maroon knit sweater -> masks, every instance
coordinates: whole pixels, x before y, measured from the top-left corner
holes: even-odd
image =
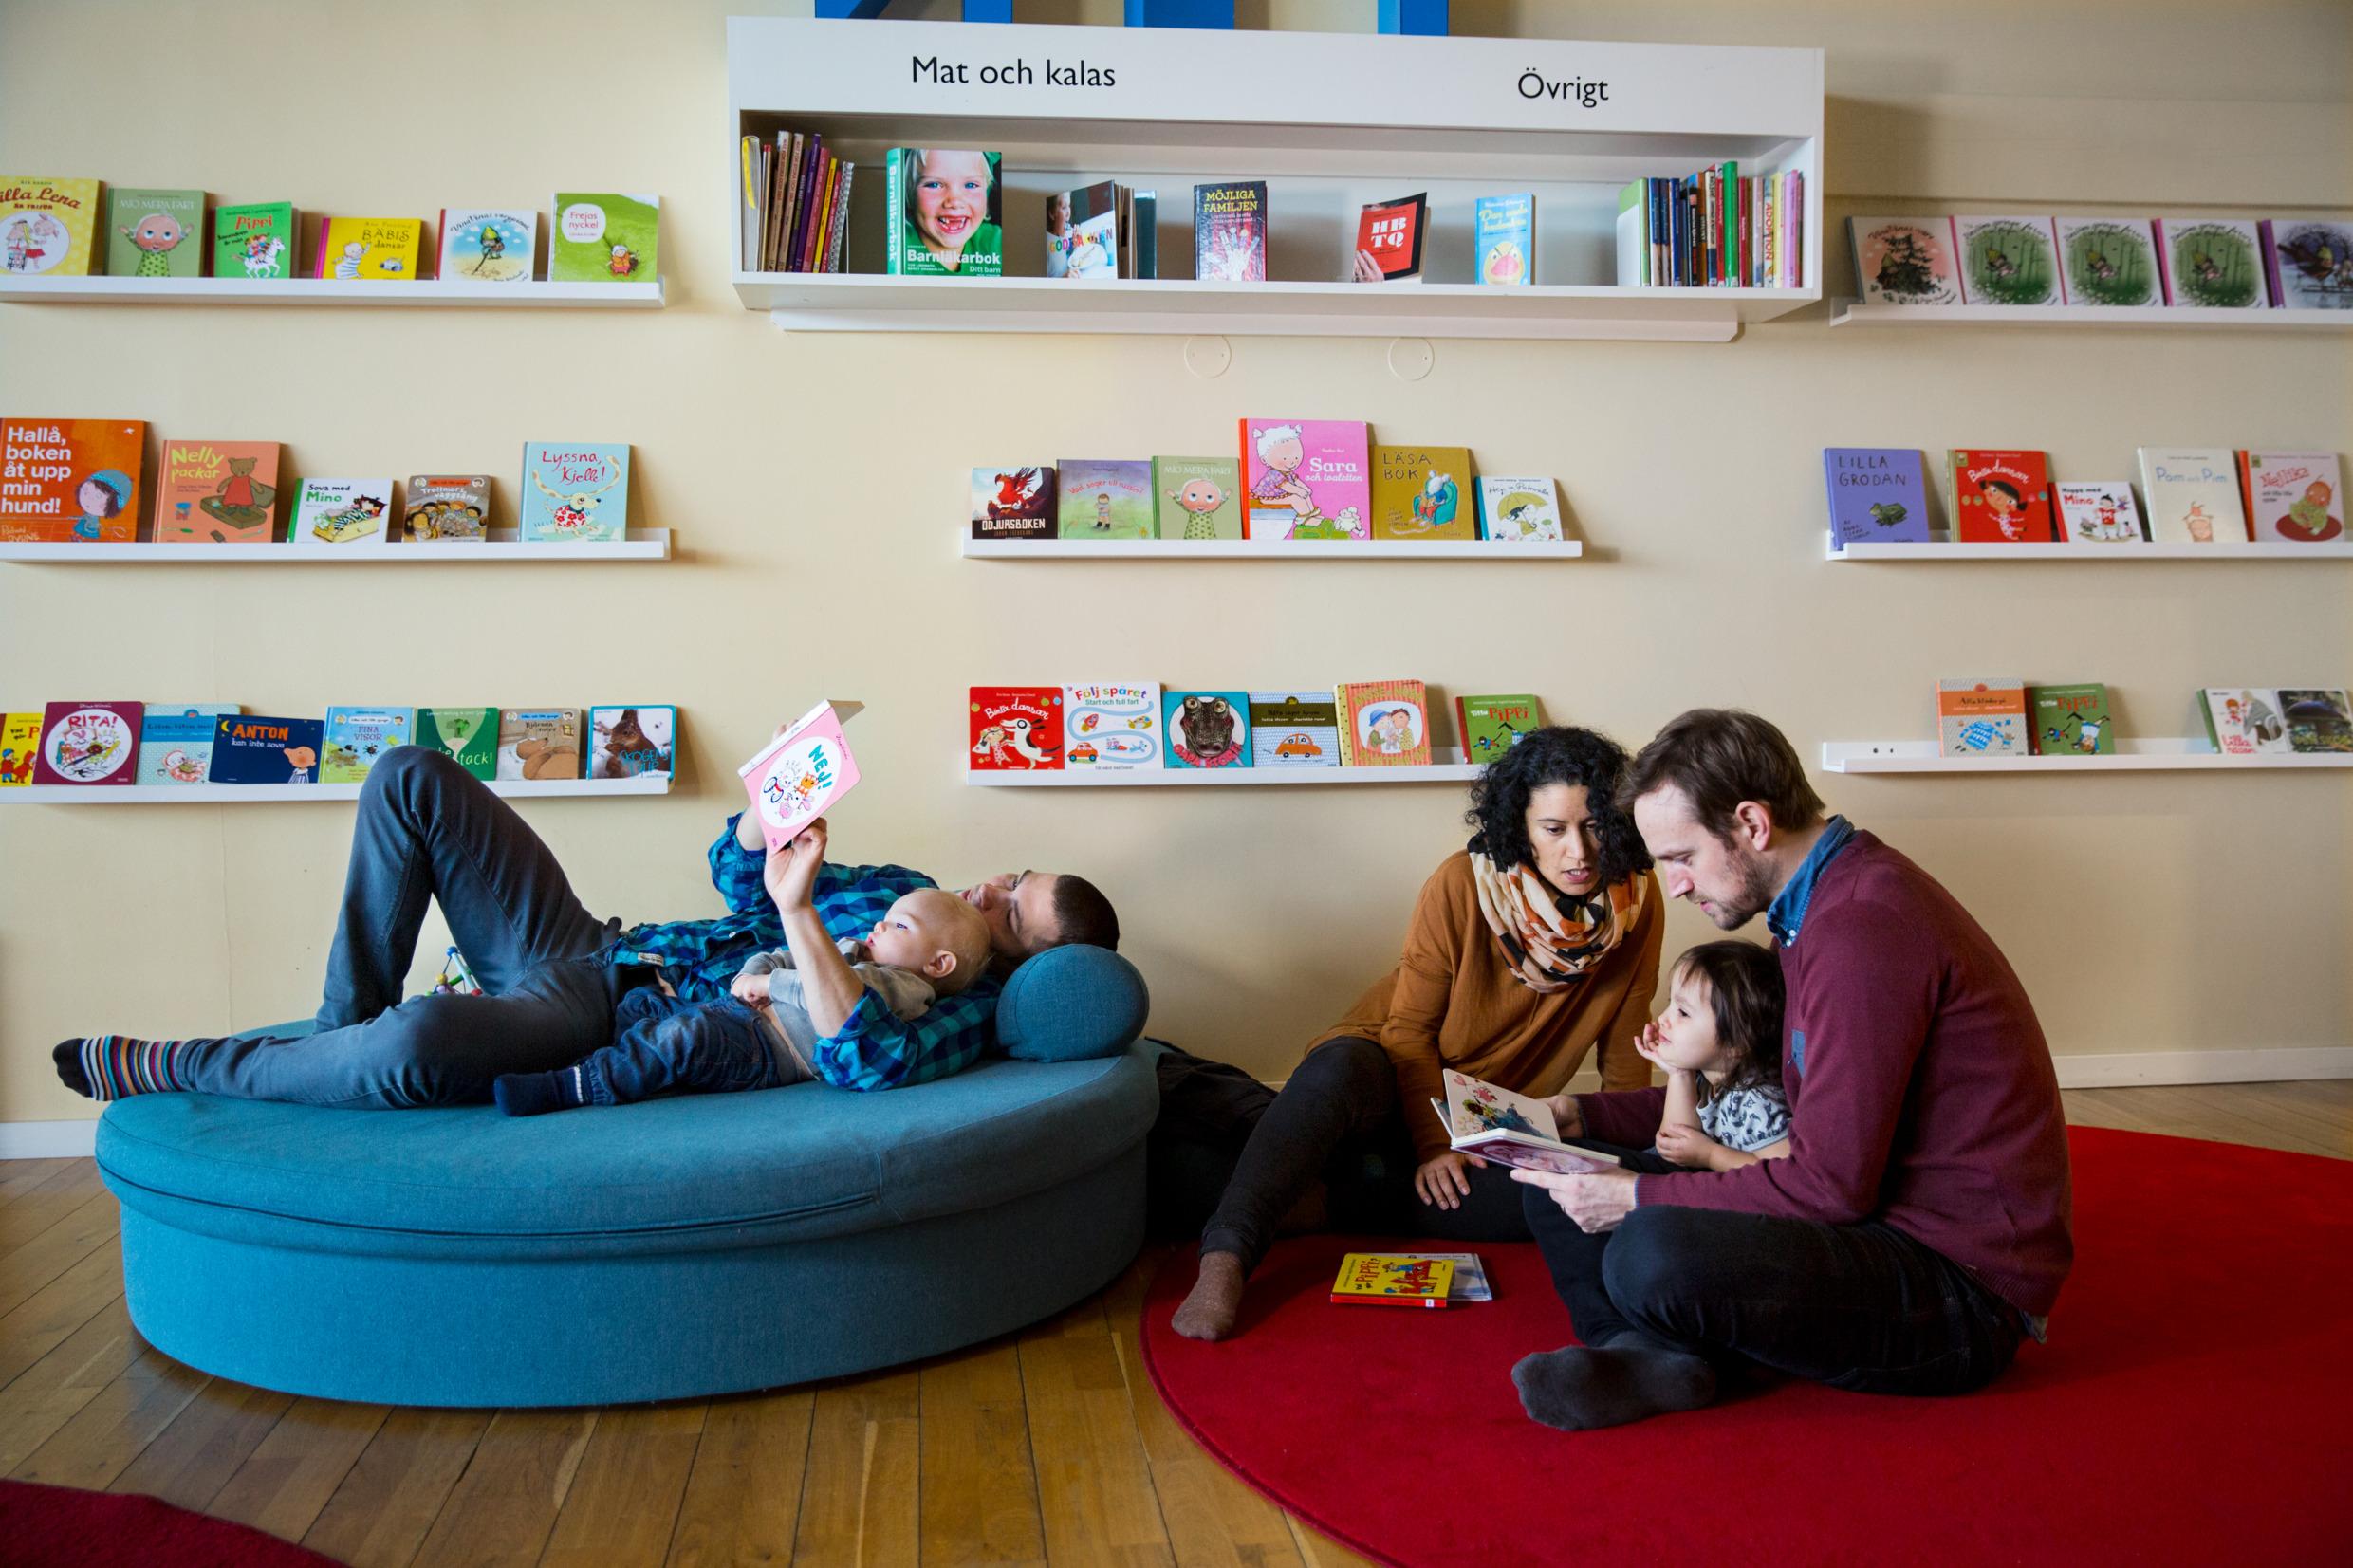
[[[1789,1155],[1729,1171],[1640,1175],[1637,1205],[1668,1204],[1843,1224],[1881,1220],[1972,1270],[1994,1292],[2030,1315],[2047,1316],[2072,1263],[2070,1174],[2063,1110],[2046,1041],[2020,982],[1992,940],[1935,879],[1869,833],[1858,832],[1821,871],[1792,943],[1778,950],[1788,991],[1782,1077],[1793,1121]],[[1587,1136],[1630,1147],[1650,1144],[1660,1122],[1663,1088],[1579,1096]]]

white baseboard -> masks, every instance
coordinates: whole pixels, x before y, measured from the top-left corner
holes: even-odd
[[[96,1118],[45,1121],[0,1122],[0,1160],[91,1156],[94,1152]]]

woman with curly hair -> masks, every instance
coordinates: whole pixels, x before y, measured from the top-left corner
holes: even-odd
[[[1317,1041],[1252,1130],[1202,1236],[1198,1281],[1172,1320],[1180,1335],[1213,1340],[1232,1334],[1247,1280],[1279,1227],[1401,1231],[1466,1241],[1529,1240],[1520,1191],[1508,1171],[1454,1153],[1431,1099],[1445,1100],[1440,1073],[1448,1067],[1529,1097],[1550,1097],[1565,1115],[1564,1084],[1597,1045],[1604,1088],[1647,1086],[1650,1069],[1636,1048],[1657,986],[1663,930],[1662,899],[1635,823],[1612,801],[1628,758],[1618,745],[1589,729],[1552,726],[1532,731],[1483,771],[1472,788],[1469,846],[1446,858],[1422,887],[1399,964]]]

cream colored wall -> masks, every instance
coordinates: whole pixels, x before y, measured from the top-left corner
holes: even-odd
[[[159,434],[282,439],[297,472],[513,470],[525,438],[573,434],[636,443],[642,521],[677,529],[683,558],[662,567],[0,569],[0,706],[72,696],[238,700],[253,711],[319,713],[330,703],[676,701],[685,711],[680,787],[669,800],[527,803],[593,909],[639,919],[712,913],[701,850],[736,796],[732,765],[817,695],[860,695],[863,787],[836,817],[839,848],[962,879],[1022,864],[1083,868],[1120,902],[1165,1037],[1272,1075],[1391,958],[1419,880],[1461,838],[1459,795],[1435,786],[1265,791],[985,791],[956,783],[966,684],[1133,675],[1218,687],[1417,674],[1448,692],[1521,688],[1633,745],[1684,706],[1742,703],[1775,718],[1798,743],[1928,734],[1936,677],[1992,673],[2109,682],[2128,732],[2181,733],[2190,689],[2206,682],[2353,684],[2346,567],[1828,568],[1821,560],[1823,445],[2047,447],[2061,476],[2129,475],[2140,442],[2349,448],[2347,341],[2335,335],[1832,331],[1814,310],[1718,346],[1440,342],[1427,380],[1398,381],[1380,341],[1238,339],[1222,379],[1188,375],[1176,338],[783,336],[732,294],[721,17],[749,2],[87,4],[0,7],[0,165],[336,210],[421,213],[465,201],[542,206],[557,185],[660,192],[671,308],[651,314],[0,306],[0,410],[146,418]],[[1458,31],[1826,46],[1833,292],[1850,286],[1840,221],[1851,211],[2353,207],[2353,10],[2324,3],[1554,6],[1455,4]],[[1826,797],[1943,877],[2011,954],[2061,1054],[2350,1043],[2347,776],[1820,780]],[[85,1115],[51,1078],[47,1047],[69,1031],[188,1033],[303,1014],[316,1004],[350,807],[0,808],[0,1122]],[[1215,450],[1245,412],[1368,418],[1382,434],[1471,444],[1485,470],[1555,472],[1594,552],[1566,566],[967,564],[954,555],[966,468],[1021,456]],[[1373,0],[1242,7],[1246,23],[1364,28]],[[1023,7],[1025,21],[1116,20],[1114,0]],[[1669,951],[1707,934],[1678,908]],[[1114,619],[1080,609],[1119,595],[1137,609]]]

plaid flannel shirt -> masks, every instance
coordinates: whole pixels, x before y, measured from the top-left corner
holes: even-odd
[[[959,995],[940,997],[929,1010],[914,1020],[897,1019],[871,989],[863,992],[841,1030],[819,1040],[813,1061],[820,1079],[836,1086],[863,1091],[913,1085],[951,1075],[974,1063],[993,1044],[992,1019],[1000,986],[986,975]],[[717,919],[640,925],[624,932],[607,952],[609,963],[660,963],[678,996],[693,1002],[722,999],[750,954],[786,946],[780,918],[764,884],[765,852],[745,850],[736,839],[739,814],[731,817],[708,855],[714,885],[732,913]],[[813,895],[814,908],[831,937],[862,939],[899,896],[937,884],[921,874],[897,865],[847,866],[828,862],[820,870]]]

